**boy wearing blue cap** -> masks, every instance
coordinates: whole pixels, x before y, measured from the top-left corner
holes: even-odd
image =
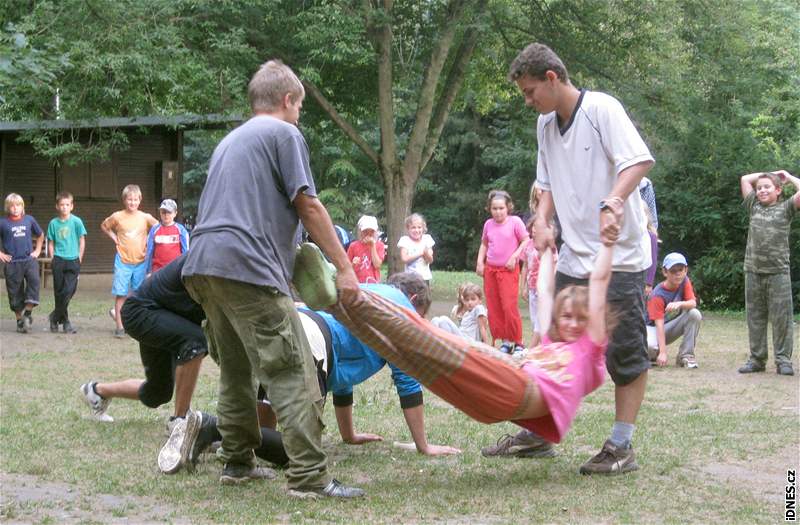
[[[692,284],[688,276],[688,266],[685,256],[674,251],[665,257],[662,264],[662,270],[665,280],[656,286],[649,296],[647,306],[648,320],[647,324],[648,356],[663,368],[667,362],[666,346],[679,338],[683,338],[676,357],[676,366],[688,368],[698,368],[694,353],[702,316],[696,307],[697,303]]]

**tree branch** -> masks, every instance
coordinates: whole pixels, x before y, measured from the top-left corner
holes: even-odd
[[[419,172],[422,172],[432,157],[440,138],[445,123],[453,103],[462,85],[468,64],[472,57],[480,34],[479,28],[473,24],[466,30],[447,76],[444,90],[437,102],[430,128],[419,165]],[[479,0],[477,7],[475,18],[476,22],[482,15],[486,5],[486,0]]]
[[[444,29],[432,51],[430,60],[425,72],[425,76],[420,90],[417,109],[413,128],[410,134],[403,166],[406,173],[420,173],[421,161],[427,138],[432,115],[436,90],[441,74],[454,41],[456,28],[460,25],[461,19],[465,11],[465,0],[452,0],[447,8],[448,13],[444,25]]]
[[[317,86],[307,80],[303,80],[302,83],[307,93],[318,103],[331,119],[377,166],[380,162],[378,154],[349,122],[343,118],[317,87]]]

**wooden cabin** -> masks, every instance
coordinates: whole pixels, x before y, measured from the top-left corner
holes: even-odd
[[[74,214],[82,219],[87,230],[86,247],[82,271],[88,273],[104,273],[112,271],[115,251],[113,244],[100,230],[100,223],[113,212],[122,209],[121,192],[127,184],[138,184],[142,190],[143,197],[140,209],[157,217],[160,200],[170,197],[179,204],[178,221],[182,214],[183,134],[184,130],[228,126],[242,121],[242,118],[216,115],[196,116],[115,118],[105,118],[94,121],[62,121],[0,122],[0,194],[3,200],[9,193],[19,193],[25,201],[26,213],[34,216],[44,230],[55,215],[55,195],[64,189],[74,195]],[[109,161],[85,163],[71,166],[65,162],[57,163],[37,155],[30,144],[18,141],[21,131],[33,129],[62,129],[82,137],[99,128],[115,128],[127,134],[129,146],[126,150],[113,153]]]

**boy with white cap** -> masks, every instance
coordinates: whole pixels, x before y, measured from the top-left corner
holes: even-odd
[[[160,223],[152,227],[147,238],[145,266],[148,275],[165,266],[189,249],[189,231],[181,224],[174,221],[177,214],[177,203],[172,199],[167,198],[162,201],[159,209],[160,217]]]
[[[676,358],[676,366],[688,368],[698,368],[694,353],[702,316],[696,307],[697,303],[691,281],[687,275],[688,265],[685,256],[674,251],[665,257],[662,264],[662,270],[665,280],[654,288],[648,299],[647,306],[648,320],[647,324],[648,356],[659,366],[665,366],[667,362],[666,346],[683,336]]]
[[[386,254],[386,246],[379,238],[379,232],[377,218],[373,216],[363,215],[357,223],[357,231],[358,239],[350,244],[347,250],[347,254],[352,264],[357,278],[360,283],[379,283],[381,279],[380,269]]]

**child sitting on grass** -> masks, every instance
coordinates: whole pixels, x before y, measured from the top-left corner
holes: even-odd
[[[488,325],[487,311],[483,303],[483,295],[480,286],[473,283],[464,283],[458,287],[457,296],[458,294],[457,304],[453,310],[453,317],[459,321],[457,325],[451,318],[444,316],[434,317],[430,322],[435,326],[456,335],[461,336],[471,341],[477,341],[487,344],[491,344]]]

